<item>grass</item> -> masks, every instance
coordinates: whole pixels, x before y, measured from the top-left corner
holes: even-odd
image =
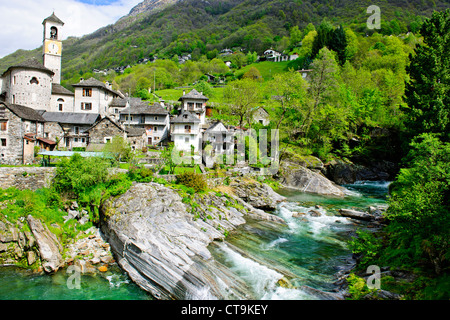
[[[174,174],[176,175],[181,174],[186,172],[190,172],[201,173],[201,171],[198,165],[194,166],[196,167],[176,167],[175,170]],[[160,174],[164,174],[168,172],[170,167],[166,166],[161,170]]]
[[[254,63],[250,65],[248,65],[242,68],[236,72],[236,76],[239,77],[247,72],[250,68],[254,67],[259,70],[259,71],[265,82],[272,80],[274,75],[277,74],[287,72],[288,68],[290,62],[286,61],[287,62],[277,62],[263,61],[265,62]]]

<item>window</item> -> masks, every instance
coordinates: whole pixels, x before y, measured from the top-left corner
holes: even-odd
[[[53,39],[57,39],[58,35],[58,31],[56,27],[52,26],[50,29],[50,38]]]
[[[77,136],[79,133],[79,127],[75,126],[74,128],[74,132]]]
[[[7,121],[3,121],[1,122],[0,123],[0,131],[7,131]]]
[[[78,143],[76,142],[78,142],[78,138],[74,138],[74,142]]]
[[[105,137],[104,140],[105,143],[110,143],[112,140],[112,138],[110,137]]]
[[[39,82],[37,78],[35,77],[34,77],[30,80],[30,84],[37,84],[35,85],[39,84]]]
[[[119,114],[119,109],[115,108],[117,109],[114,109],[114,113],[117,114]]]
[[[15,104],[16,103],[16,99],[15,95],[12,95],[12,104]]]
[[[49,133],[47,132],[44,133],[44,138],[49,138]]]
[[[158,127],[154,126],[154,132],[157,132],[158,131]]]
[[[7,145],[7,140],[3,138],[1,140],[1,145],[2,147],[6,147]]]
[[[156,115],[154,118],[155,121],[158,121],[158,117]]]
[[[190,140],[189,137],[185,137],[185,143],[189,143]]]
[[[16,80],[17,80],[15,75],[13,78],[13,85],[16,85]]]
[[[63,106],[64,100],[61,98],[60,98],[57,100],[58,104],[58,109],[59,111],[63,111]]]
[[[82,95],[84,97],[92,97],[92,88],[83,88]]]
[[[197,103],[196,106],[197,109],[202,109],[203,106],[202,103]]]
[[[81,142],[84,143],[86,142],[86,139],[85,138],[81,138]]]
[[[92,103],[81,103],[81,110],[92,110]]]

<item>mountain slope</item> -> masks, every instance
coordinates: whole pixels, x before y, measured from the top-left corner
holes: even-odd
[[[176,54],[191,53],[196,57],[215,49],[238,47],[261,53],[268,47],[276,47],[281,38],[289,35],[290,28],[296,25],[303,29],[308,23],[319,24],[325,17],[334,24],[343,24],[353,27],[356,31],[366,32],[365,23],[369,15],[365,11],[372,4],[373,0],[274,0],[270,1],[258,0],[146,0],[130,11],[128,15],[120,19],[117,23],[107,26],[81,38],[71,38],[64,41],[63,78],[70,78],[77,74],[97,69],[111,68],[133,64],[138,60],[156,54],[160,57],[171,57]],[[401,0],[387,1],[378,1],[382,11],[382,24],[385,28],[393,18],[405,32],[412,22],[418,21],[416,15],[430,16],[433,10],[442,10],[450,7],[450,1],[428,0],[417,0],[407,1]],[[0,71],[5,69],[10,65],[34,56],[41,59],[41,48],[30,51],[19,51],[0,60]]]

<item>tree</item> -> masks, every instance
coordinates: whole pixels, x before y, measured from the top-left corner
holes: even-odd
[[[339,80],[338,76],[339,67],[335,59],[333,52],[326,48],[322,48],[319,52],[316,58],[312,64],[312,70],[309,91],[311,102],[303,120],[301,131],[304,137],[307,137],[316,112],[328,102],[332,102],[337,93]]]
[[[295,26],[290,29],[290,47],[293,48],[299,45],[303,37],[303,35],[302,31],[299,30],[298,26]]]
[[[112,154],[116,160],[117,161],[130,161],[132,157],[131,147],[130,147],[128,142],[127,142],[123,136],[117,135],[112,138],[112,141],[106,144],[103,151]]]
[[[258,82],[257,82],[247,78],[247,79],[238,80],[231,83],[225,88],[224,93],[224,99],[228,104],[228,112],[233,115],[237,116],[239,119],[239,125],[241,129],[245,119],[249,119],[253,112],[255,107],[260,101],[261,95]]]
[[[324,19],[325,20],[321,23],[317,29],[317,34],[314,40],[312,48],[312,58],[315,58],[321,49],[327,46],[328,46],[331,37],[334,30],[333,26],[332,25],[328,20]]]
[[[450,9],[443,12],[434,12],[431,18],[425,21],[421,28],[420,32],[423,37],[423,44],[418,45],[415,50],[415,55],[410,56],[411,62],[407,69],[410,77],[410,81],[406,86],[405,92],[407,107],[403,108],[407,115],[406,124],[412,136],[422,132],[443,133],[448,141],[450,138],[450,61],[449,57],[450,39],[448,31],[450,27]]]
[[[244,80],[246,78],[257,81],[263,81],[262,75],[261,74],[259,70],[255,67],[251,67],[243,76]]]
[[[337,54],[338,59],[341,66],[344,65],[345,62],[347,58],[347,54],[346,50],[348,44],[346,36],[346,32],[342,26],[339,26],[341,27],[335,29],[331,32],[329,40],[327,44],[329,49],[335,51]]]

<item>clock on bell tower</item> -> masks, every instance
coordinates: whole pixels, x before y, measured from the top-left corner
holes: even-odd
[[[44,27],[43,52],[43,58],[44,66],[54,72],[53,83],[60,84],[61,78],[61,59],[62,51],[61,30],[64,24],[54,13],[46,19],[42,23]]]

